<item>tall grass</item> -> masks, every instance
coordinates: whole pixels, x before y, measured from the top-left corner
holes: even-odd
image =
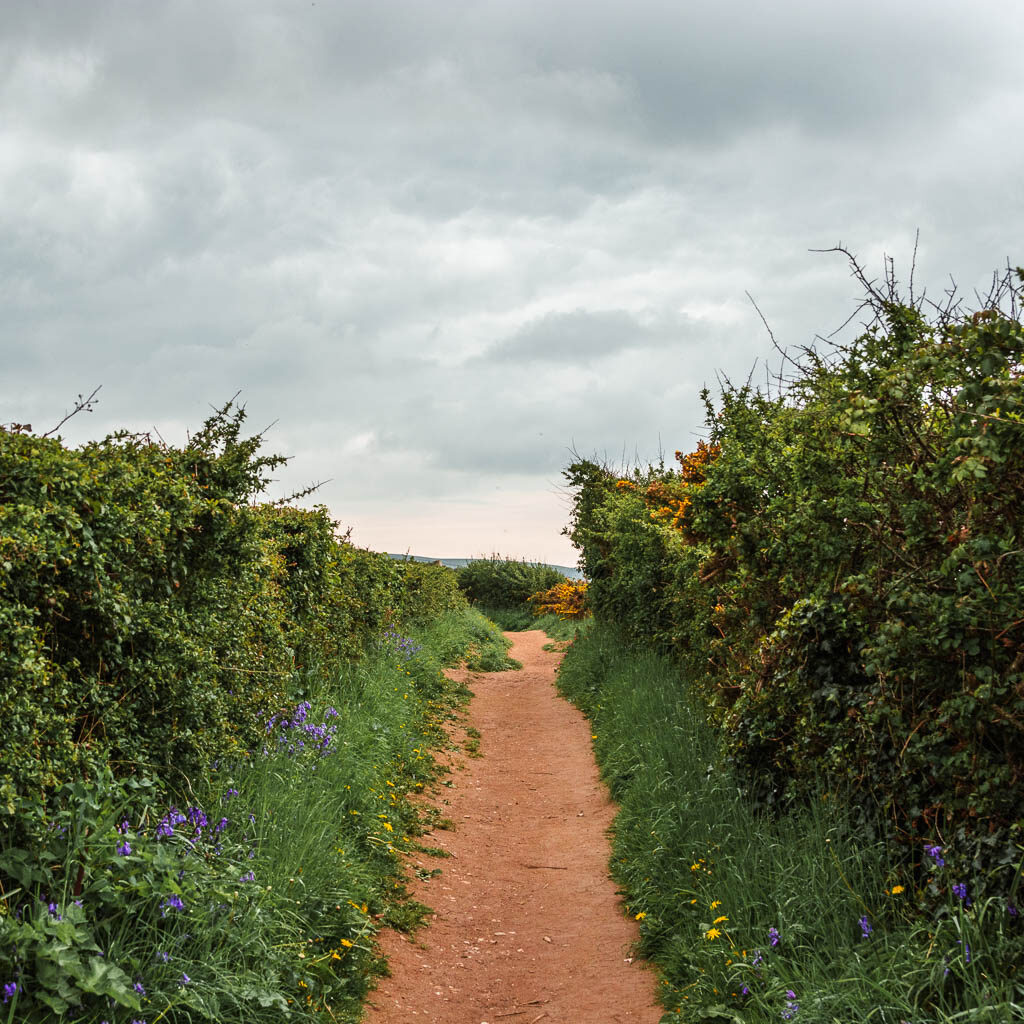
[[[620,809],[614,825],[613,873],[623,886],[630,913],[640,921],[642,951],[660,966],[667,1021],[773,1021],[943,1024],[1024,1020],[1024,933],[1015,907],[1003,900],[971,904],[971,879],[945,879],[940,848],[936,845],[929,875],[916,878],[876,839],[870,822],[858,821],[826,784],[811,804],[771,815],[755,810],[720,754],[720,741],[670,661],[628,648],[611,632],[598,627],[572,645],[559,673],[560,689],[592,719],[596,755]],[[947,896],[935,913],[936,892]]]
[[[543,630],[552,640],[561,641],[572,640],[578,632],[586,632],[590,627],[592,619],[566,619],[550,613],[537,615],[529,604],[510,608],[495,608],[483,605],[478,608],[486,617],[498,625],[502,630],[513,631]]]
[[[25,889],[0,894],[0,1022],[38,1024],[60,1021],[117,1024],[208,1021],[229,1024],[290,1021],[356,1021],[374,977],[384,969],[372,937],[383,924],[408,928],[424,913],[405,893],[399,854],[415,847],[422,827],[409,795],[422,789],[436,769],[430,752],[444,739],[442,724],[469,692],[445,678],[440,668],[466,656],[497,665],[507,661],[507,640],[478,613],[465,608],[403,633],[388,631],[360,663],[308,673],[294,679],[294,701],[268,720],[263,746],[233,764],[220,763],[192,782],[171,805],[146,798],[146,788],[98,778],[69,796],[67,820],[54,823],[52,848],[41,851],[5,851],[5,866],[25,878]]]

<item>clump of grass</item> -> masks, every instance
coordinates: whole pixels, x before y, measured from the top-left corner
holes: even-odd
[[[481,757],[480,747],[481,733],[475,728],[470,726],[466,728],[466,738],[463,745],[468,755],[472,757]]]
[[[629,650],[619,638],[600,628],[571,646],[558,677],[561,690],[590,716],[600,768],[621,808],[614,825],[613,869],[626,894],[629,912],[640,921],[642,949],[663,971],[661,993],[670,1018],[682,1021],[869,1021],[923,1024],[1024,1019],[1024,930],[1015,907],[1004,900],[970,904],[971,880],[947,877],[938,844],[927,875],[917,875],[876,838],[872,822],[853,816],[840,795],[823,786],[818,798],[801,807],[769,813],[755,809],[720,754],[720,740],[672,663],[652,654]],[[937,914],[930,903],[937,892],[941,898]]]
[[[420,627],[416,634],[426,646],[437,653],[443,664],[452,665],[464,660],[467,667],[474,671],[491,672],[520,669],[523,665],[507,655],[512,642],[504,637],[499,627],[478,609],[471,608],[441,616],[433,621]]]

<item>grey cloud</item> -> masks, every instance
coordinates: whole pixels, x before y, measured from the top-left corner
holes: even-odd
[[[624,310],[590,311],[579,309],[571,312],[554,312],[535,319],[522,326],[511,336],[494,345],[477,358],[483,360],[523,360],[541,363],[558,363],[568,365],[593,361],[611,353],[664,342],[667,331],[664,324],[643,323],[634,315]]]
[[[743,291],[754,294],[782,344],[804,344],[846,319],[859,294],[842,259],[806,252],[842,239],[873,269],[887,252],[906,269],[919,227],[918,280],[940,290],[951,272],[969,290],[1005,259],[1021,262],[1023,145],[1013,119],[1023,99],[1018,67],[1024,12],[1001,3],[885,3],[606,3],[527,0],[294,4],[271,0],[169,0],[159,5],[7,0],[0,49],[0,420],[55,423],[74,394],[104,383],[98,412],[68,424],[71,441],[125,425],[177,437],[241,387],[255,424],[280,421],[270,440],[294,456],[281,487],[332,475],[330,505],[384,511],[399,478],[407,501],[437,503],[446,494],[478,501],[513,478],[547,489],[570,447],[647,456],[684,446],[702,422],[697,392],[719,369],[738,380],[773,350]]]

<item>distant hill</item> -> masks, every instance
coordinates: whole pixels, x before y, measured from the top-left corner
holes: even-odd
[[[392,553],[388,553],[388,557],[398,561],[411,561],[432,563],[436,562],[453,569],[463,567],[471,562],[481,560],[473,558],[440,558]],[[558,565],[551,565],[547,563],[531,562],[532,565],[547,565],[570,579],[583,579],[582,573],[576,568]]]

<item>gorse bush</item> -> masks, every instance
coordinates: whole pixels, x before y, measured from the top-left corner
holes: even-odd
[[[531,595],[528,600],[537,615],[553,615],[559,618],[572,620],[583,619],[588,613],[586,601],[587,582],[564,580],[549,589]]]
[[[577,492],[571,533],[591,582],[588,597],[596,616],[680,659],[725,736],[728,755],[759,799],[769,804],[808,797],[825,777],[842,788],[887,835],[920,851],[941,836],[951,863],[984,869],[984,886],[1005,892],[1017,884],[1024,813],[1024,618],[1024,556],[1024,336],[1014,286],[1007,276],[973,316],[952,305],[927,318],[922,305],[870,287],[867,298],[875,319],[857,339],[826,356],[806,350],[779,395],[726,385],[716,404],[705,394],[709,438],[673,470],[660,465],[620,477],[601,466],[580,461],[566,473]]]

